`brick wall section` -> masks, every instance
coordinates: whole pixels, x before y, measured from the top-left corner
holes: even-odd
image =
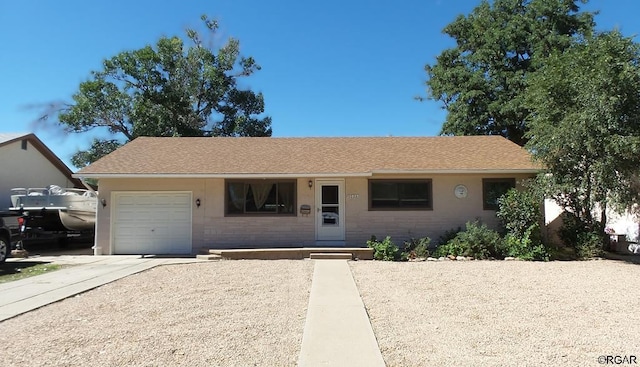
[[[112,191],[192,191],[194,200],[201,199],[201,208],[193,206],[193,233],[192,242],[193,254],[203,248],[305,246],[315,244],[315,185],[310,189],[307,182],[312,178],[298,178],[297,186],[296,216],[286,217],[252,216],[225,216],[224,201],[225,179],[100,179],[100,198],[108,198],[108,207],[102,208],[99,204],[96,243],[104,254],[112,254],[110,220]],[[376,176],[375,178],[428,178],[432,180],[433,194],[433,211],[368,211],[368,177],[345,178],[346,242],[347,246],[363,246],[372,234],[380,238],[390,234],[397,244],[409,238],[428,236],[434,241],[446,231],[459,226],[464,227],[465,222],[478,218],[495,228],[498,224],[494,211],[485,211],[482,207],[482,178],[515,177],[518,183],[529,175],[490,175],[469,174],[465,175]],[[468,196],[462,200],[454,197],[454,186],[464,184],[468,189]],[[305,217],[299,213],[299,207],[304,204],[311,205],[311,214]]]
[[[213,248],[244,247],[302,246],[314,243],[315,230],[313,216],[302,216],[299,212],[300,205],[304,204],[313,205],[313,192],[308,186],[308,178],[297,179],[297,201],[296,216],[233,216],[225,217],[224,197],[225,183],[224,179],[206,179],[206,188],[208,203],[205,207],[202,229],[203,233],[203,241],[200,247]]]
[[[388,235],[397,243],[412,238],[428,236],[435,242],[445,231],[459,227],[463,228],[466,222],[477,218],[493,228],[498,228],[498,221],[494,211],[483,210],[482,178],[516,177],[517,185],[529,175],[477,175],[382,176],[376,176],[375,179],[382,178],[427,178],[432,179],[433,199],[433,210],[425,211],[368,211],[368,178],[350,178],[346,180],[346,240],[349,245],[362,245],[373,235],[380,239]],[[454,187],[459,184],[464,184],[468,190],[468,196],[462,200],[454,196]]]
[[[96,245],[102,254],[113,254],[113,248],[111,240],[111,216],[114,209],[113,193],[120,191],[188,191],[192,192],[194,200],[200,198],[203,205],[207,202],[205,195],[205,180],[201,179],[101,179],[99,183],[99,202],[103,198],[107,200],[107,206],[103,208],[100,204],[98,206],[96,232]],[[202,231],[200,229],[203,225],[202,205],[199,209],[193,204],[192,223],[193,228],[192,241],[194,248],[196,244],[201,244],[203,241]]]

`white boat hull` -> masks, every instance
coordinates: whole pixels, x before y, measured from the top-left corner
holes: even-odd
[[[81,189],[64,189],[54,186],[46,188],[13,189],[11,197],[12,206],[9,210],[20,211],[28,211],[32,220],[32,224],[47,230],[56,231],[81,231],[94,230],[97,210],[97,192]]]
[[[96,212],[85,211],[77,210],[68,210],[59,209],[58,212],[62,225],[68,230],[77,231],[94,230],[95,226],[96,216]]]

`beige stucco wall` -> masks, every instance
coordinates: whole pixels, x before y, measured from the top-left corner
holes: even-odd
[[[192,191],[194,200],[201,199],[201,206],[192,205],[193,231],[192,244],[193,254],[204,248],[296,246],[315,245],[315,186],[309,189],[308,182],[312,178],[298,178],[297,185],[296,216],[286,217],[253,216],[239,217],[225,217],[224,195],[225,179],[101,179],[99,183],[100,199],[106,198],[108,207],[99,206],[96,233],[96,244],[103,254],[112,253],[110,218],[112,209],[110,202],[113,191]],[[494,211],[483,210],[482,197],[482,178],[516,177],[517,186],[527,175],[472,175],[375,176],[375,178],[432,178],[433,196],[433,211],[368,211],[368,178],[345,178],[345,240],[347,246],[362,246],[373,234],[380,238],[390,234],[397,244],[408,238],[430,236],[434,242],[446,231],[459,226],[463,227],[466,222],[477,218],[495,228],[498,222]],[[468,196],[463,199],[455,198],[454,187],[463,183],[468,189]],[[301,215],[298,210],[303,203],[311,206],[311,215]]]
[[[49,185],[57,185],[63,187],[72,187],[73,185],[61,171],[56,167],[32,145],[29,142],[26,150],[21,149],[21,141],[17,141],[0,147],[0,209],[10,207],[10,189],[18,187],[45,187]]]
[[[297,179],[297,202],[296,216],[235,216],[225,217],[224,195],[225,179],[207,179],[207,201],[203,229],[203,247],[216,248],[232,247],[281,246],[289,247],[309,245],[314,242],[314,221],[312,215],[304,216],[299,214],[299,207],[303,204],[313,205],[313,191],[307,185],[308,179]]]
[[[194,254],[203,248],[213,248],[275,246],[306,246],[314,243],[314,219],[312,215],[306,216],[301,215],[281,217],[258,216],[236,217],[226,217],[224,211],[224,179],[102,179],[99,183],[99,197],[107,200],[107,207],[103,208],[99,204],[96,231],[96,244],[104,254],[112,254],[111,231],[110,220],[113,208],[109,204],[113,192],[122,191],[192,191],[194,200],[200,199],[201,206],[192,205],[193,234],[192,245]],[[313,190],[308,188],[308,179],[298,179],[297,190],[297,206],[304,204],[313,205]]]
[[[193,198],[201,198],[203,205],[199,208],[192,204],[193,209],[192,222],[193,227],[192,242],[193,245],[203,243],[202,229],[203,225],[205,208],[208,200],[205,199],[205,191],[206,181],[201,179],[101,179],[99,182],[99,193],[96,229],[96,246],[98,249],[97,254],[113,254],[113,245],[111,242],[111,218],[114,208],[112,204],[113,192],[122,191],[189,191],[193,193]],[[101,206],[102,199],[106,200],[106,207]]]
[[[466,222],[477,218],[493,228],[497,228],[498,222],[495,211],[483,210],[483,201],[482,178],[511,178],[515,177],[517,186],[529,175],[431,175],[417,176],[378,176],[374,178],[427,178],[432,179],[433,200],[433,210],[425,211],[368,211],[368,178],[355,178],[347,179],[346,197],[346,241],[352,245],[361,245],[373,235],[380,239],[388,235],[398,244],[407,239],[428,236],[435,242],[445,231],[460,227],[464,228]],[[458,199],[454,194],[454,187],[460,184],[466,185],[468,192],[467,198]]]

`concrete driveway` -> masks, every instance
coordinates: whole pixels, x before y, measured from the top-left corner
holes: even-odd
[[[51,263],[70,266],[50,273],[0,284],[0,321],[5,320],[43,306],[86,291],[121,278],[152,268],[159,265],[186,263],[201,261],[194,258],[162,258],[148,257],[142,258],[136,255],[124,256],[49,255],[24,258],[11,258],[6,261],[10,263],[31,262]]]

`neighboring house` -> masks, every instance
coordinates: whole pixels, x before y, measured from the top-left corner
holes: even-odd
[[[64,188],[69,187],[82,187],[80,181],[72,176],[72,171],[39,139],[33,134],[14,134],[0,133],[0,209],[5,209],[11,206],[10,197],[11,189],[19,187],[46,187],[50,185],[57,185]]]
[[[525,178],[535,175],[539,170],[526,150],[499,136],[470,136],[462,137],[294,138],[162,138],[140,137],[76,173],[74,177],[99,179],[100,197],[96,234],[95,254],[126,254],[195,253],[204,248],[335,246],[363,246],[372,234],[380,238],[390,234],[396,242],[413,237],[429,236],[435,240],[446,231],[478,218],[491,226],[497,226],[495,198]]]
[[[624,235],[625,243],[628,242],[638,243],[640,238],[640,214],[636,206],[635,210],[627,210],[623,213],[618,213],[609,207],[606,214],[607,222],[605,226],[607,231],[616,241],[620,235]],[[544,203],[546,236],[548,242],[559,246],[563,245],[558,233],[563,224],[562,214],[567,210],[560,206],[552,199],[545,199]],[[601,209],[599,205],[596,205],[592,212],[595,218],[601,218]],[[620,252],[627,252],[627,245],[621,246],[616,250]],[[640,248],[635,248],[634,253],[640,253]]]

